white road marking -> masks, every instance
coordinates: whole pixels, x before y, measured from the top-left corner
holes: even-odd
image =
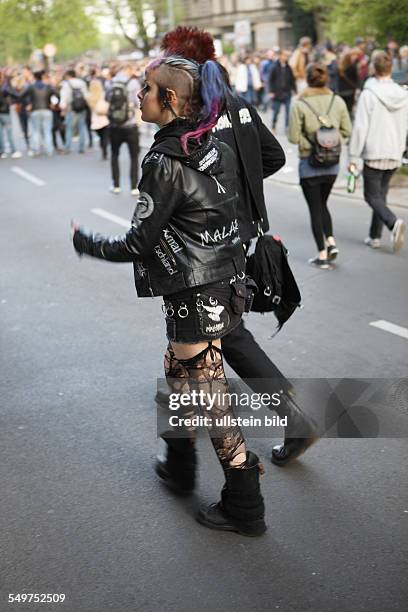
[[[370,325],[377,328],[388,332],[401,337],[408,340],[408,328],[403,327],[392,323],[385,320],[377,320],[379,321],[370,322]]]
[[[97,215],[129,229],[131,225],[130,221],[116,215],[109,213],[109,212],[99,208],[95,208],[91,210],[91,212]]]
[[[280,171],[284,174],[286,174],[294,172],[294,168],[293,168],[289,166],[285,167]]]
[[[33,184],[37,185],[38,186],[44,186],[46,183],[42,180],[28,172],[19,167],[15,166],[11,167],[11,171],[25,179]]]

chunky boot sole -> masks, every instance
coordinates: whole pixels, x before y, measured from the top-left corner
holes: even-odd
[[[286,447],[285,444],[278,445],[272,449],[271,462],[279,467],[283,467],[290,463],[300,456],[305,453],[305,451],[318,441],[320,439],[317,435],[316,437],[306,438],[300,439],[298,443],[291,445],[290,441]],[[281,453],[283,448],[285,448],[285,455],[282,458]]]
[[[267,527],[263,519],[256,520],[245,523],[243,522],[233,520],[224,514],[216,503],[208,508],[201,509],[195,519],[201,524],[213,530],[234,532],[247,537],[258,537],[263,535],[266,531]],[[211,513],[216,512],[216,520],[211,520]]]
[[[165,461],[157,459],[154,467],[156,473],[164,484],[174,493],[180,496],[187,496],[192,494],[194,490],[194,485],[192,486],[185,487],[180,483],[171,477],[171,476],[167,470]]]

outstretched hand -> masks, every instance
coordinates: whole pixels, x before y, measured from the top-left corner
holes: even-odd
[[[74,220],[71,220],[71,238],[73,239],[75,233],[80,227],[79,223]]]

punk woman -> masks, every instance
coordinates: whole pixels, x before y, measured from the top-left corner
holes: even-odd
[[[212,529],[233,531],[250,536],[262,535],[265,531],[264,506],[259,484],[260,466],[258,457],[248,450],[239,427],[227,424],[234,412],[222,396],[229,391],[222,360],[221,339],[238,325],[245,307],[244,254],[239,235],[236,208],[237,193],[235,157],[229,147],[214,138],[211,131],[223,111],[227,90],[220,68],[214,61],[207,61],[203,65],[177,57],[165,57],[154,61],[147,68],[145,85],[139,93],[142,119],[160,126],[152,146],[143,161],[140,194],[129,231],[123,236],[114,238],[87,233],[73,222],[73,243],[78,253],[118,262],[133,262],[136,287],[139,297],[162,296],[169,344],[165,356],[165,374],[170,387],[177,393],[188,390],[200,398],[213,445],[226,478],[219,503],[201,509],[196,519]],[[161,435],[166,444],[166,458],[157,461],[156,472],[171,489],[179,493],[191,493],[195,484],[196,455],[194,429],[185,426],[181,437],[170,428]],[[192,404],[185,412],[191,415],[195,411]],[[201,399],[211,397],[211,402]]]

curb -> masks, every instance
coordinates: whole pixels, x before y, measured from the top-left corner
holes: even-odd
[[[331,194],[336,196],[358,201],[362,203],[367,204],[366,203],[363,197],[357,194],[353,194],[339,190],[339,189],[333,188]],[[272,175],[265,180],[271,183],[276,183],[284,186],[295,187],[300,187],[298,183],[280,180],[275,178]],[[395,207],[406,209],[408,210],[408,188],[407,190],[407,204],[403,204],[399,202],[388,201],[388,205]]]

